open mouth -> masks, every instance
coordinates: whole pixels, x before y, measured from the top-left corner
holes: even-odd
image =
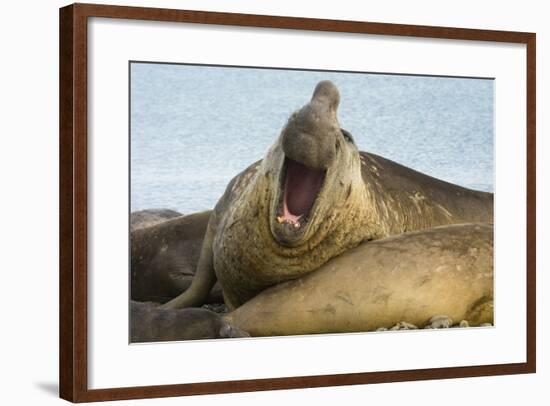
[[[310,212],[322,187],[326,171],[322,170],[312,169],[298,162],[286,157],[283,169],[283,175],[281,183],[282,188],[281,199],[277,221],[281,223],[289,224],[298,229],[308,222]]]

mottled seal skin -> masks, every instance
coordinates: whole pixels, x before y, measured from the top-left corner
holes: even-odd
[[[161,310],[153,304],[130,301],[130,343],[188,340],[204,339],[225,338],[247,337],[250,335],[231,325],[215,313],[205,309],[196,308],[169,310]]]
[[[389,328],[403,321],[418,326],[424,326],[432,322],[434,315],[445,315],[454,321],[468,320],[471,327],[493,322],[493,230],[490,224],[462,224],[439,227],[408,233],[362,244],[331,260],[315,271],[299,279],[282,283],[264,291],[224,317],[228,322],[254,336],[264,336],[371,331],[383,327]]]
[[[191,284],[195,271],[211,211],[207,211],[185,216],[181,216],[147,227],[135,230],[130,233],[131,265],[131,296],[133,300],[163,303],[175,297],[187,289]]]
[[[222,287],[225,301],[229,308],[236,308],[270,286],[301,277],[317,269],[329,260],[365,241],[375,240],[392,235],[441,225],[469,222],[492,222],[493,200],[492,194],[470,190],[430,177],[373,154],[359,152],[350,133],[340,128],[336,114],[339,101],[338,89],[331,82],[323,81],[318,84],[309,103],[291,116],[276,142],[269,150],[263,160],[252,165],[232,180],[214,209],[207,228],[195,278],[191,287],[181,295],[165,304],[166,309],[201,305],[217,278]],[[309,202],[312,192],[315,196],[314,203]],[[300,216],[288,215],[290,211],[297,212]]]
[[[371,195],[376,196],[373,210],[378,213],[379,223],[383,236],[387,236],[447,224],[456,224],[472,222],[493,222],[493,194],[469,189],[429,176],[372,153],[360,152],[360,158],[362,165],[362,174],[365,185]]]

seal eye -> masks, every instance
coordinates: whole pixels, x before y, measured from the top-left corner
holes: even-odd
[[[340,129],[343,135],[347,142],[351,142],[351,143],[355,144],[355,142],[351,134],[347,131],[343,129]]]

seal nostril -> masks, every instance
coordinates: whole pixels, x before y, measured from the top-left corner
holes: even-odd
[[[331,111],[335,113],[338,107],[340,100],[340,96],[339,92],[337,88],[332,82],[328,80],[323,81],[319,82],[314,91],[311,101],[314,102],[326,104]]]

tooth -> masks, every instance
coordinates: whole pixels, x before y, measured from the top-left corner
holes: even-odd
[[[278,223],[282,223],[284,222],[284,218],[281,216],[277,216],[277,219]]]
[[[295,229],[296,228],[300,228],[300,224],[301,223],[297,222],[295,223],[294,224]]]

